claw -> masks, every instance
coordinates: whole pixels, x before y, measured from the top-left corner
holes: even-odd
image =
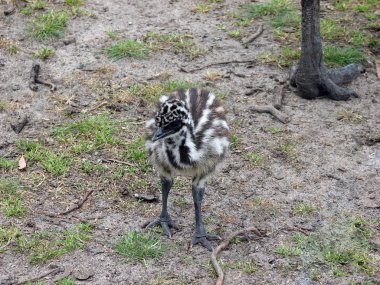
[[[175,230],[179,230],[179,228],[176,223],[175,223],[169,218],[161,218],[161,217],[151,222],[146,225],[146,228],[151,228],[157,226],[161,226],[164,232],[164,234],[170,238],[171,238],[172,235],[170,231],[170,228],[174,228]]]
[[[214,250],[213,249],[209,241],[215,240],[219,240],[221,239],[219,236],[215,235],[209,235],[207,234],[200,236],[196,234],[195,233],[191,240],[190,245],[191,249],[194,245],[199,244],[200,244],[204,247],[210,251]]]

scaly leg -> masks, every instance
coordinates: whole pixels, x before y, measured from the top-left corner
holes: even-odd
[[[205,179],[199,179],[195,178],[193,182],[192,193],[194,202],[195,210],[195,219],[196,227],[195,232],[191,240],[190,246],[192,247],[199,243],[210,251],[212,251],[212,247],[209,241],[214,240],[220,240],[220,236],[211,235],[207,235],[202,219],[201,206],[203,198],[204,191],[205,189],[203,183],[200,183],[200,181]]]
[[[151,228],[157,225],[162,227],[165,234],[166,235],[170,238],[171,236],[170,228],[173,228],[177,230],[179,229],[177,225],[172,221],[168,213],[167,205],[169,192],[173,184],[173,180],[169,180],[163,177],[161,177],[162,197],[162,210],[160,216],[155,220],[151,222],[145,227],[150,228]]]

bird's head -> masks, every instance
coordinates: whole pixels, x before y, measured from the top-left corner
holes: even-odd
[[[153,136],[152,141],[156,141],[163,138],[167,137],[172,136],[180,132],[180,130],[190,122],[190,115],[188,110],[184,102],[180,100],[176,99],[168,99],[161,104],[158,111],[155,116],[155,124],[157,128],[156,132]]]

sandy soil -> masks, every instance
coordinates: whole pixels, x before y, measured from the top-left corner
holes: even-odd
[[[29,73],[34,59],[30,52],[41,48],[41,43],[26,36],[25,28],[30,19],[17,12],[10,16],[0,16],[0,35],[15,41],[20,51],[11,57],[0,49],[0,100],[9,104],[0,114],[0,156],[15,159],[20,155],[14,141],[21,139],[37,140],[60,150],[59,144],[50,135],[53,128],[67,122],[80,118],[83,114],[73,114],[73,120],[64,115],[67,108],[88,109],[109,98],[112,93],[136,83],[149,82],[149,78],[159,73],[170,72],[172,80],[182,80],[207,84],[203,77],[206,71],[214,71],[224,75],[219,81],[208,83],[209,87],[229,93],[223,101],[229,112],[228,118],[234,134],[239,138],[239,144],[231,151],[221,172],[215,175],[206,190],[203,211],[210,231],[222,234],[254,225],[265,232],[267,236],[259,238],[252,234],[248,234],[248,240],[231,246],[221,254],[225,266],[225,284],[360,284],[380,284],[380,254],[375,250],[370,252],[375,270],[371,277],[359,270],[351,270],[348,277],[332,277],[328,267],[317,260],[311,252],[294,257],[283,257],[273,251],[278,244],[290,244],[297,229],[302,228],[320,240],[332,240],[339,235],[340,226],[352,217],[359,216],[371,221],[380,218],[380,153],[379,144],[370,140],[379,136],[380,122],[380,83],[372,68],[348,86],[359,93],[360,97],[344,102],[338,102],[322,99],[310,101],[301,98],[287,88],[282,109],[291,119],[288,124],[282,124],[269,115],[254,113],[249,110],[251,104],[265,104],[272,101],[274,87],[286,84],[288,70],[261,64],[230,64],[188,73],[179,71],[180,67],[192,68],[219,61],[252,59],[270,47],[276,49],[279,44],[273,40],[270,28],[264,24],[264,33],[246,48],[240,42],[229,37],[216,25],[229,22],[227,15],[243,2],[230,0],[214,5],[210,13],[202,14],[192,12],[196,1],[133,1],[93,0],[82,6],[97,17],[77,17],[70,20],[63,37],[48,43],[57,51],[53,59],[41,62],[41,76],[56,83],[58,89],[54,92],[41,85],[35,93],[28,88]],[[51,176],[34,163],[25,172],[0,170],[2,178],[17,177],[32,194],[28,196],[28,213],[25,217],[8,219],[0,212],[0,222],[3,227],[17,226],[26,234],[47,229],[64,229],[84,219],[96,226],[84,250],[77,250],[41,265],[31,265],[25,255],[9,247],[0,254],[0,284],[13,284],[38,275],[54,266],[87,272],[92,270],[92,277],[86,280],[76,280],[76,284],[211,284],[215,278],[208,268],[210,253],[200,246],[187,251],[194,224],[190,181],[184,180],[179,190],[172,190],[169,207],[173,219],[179,222],[180,228],[168,242],[173,248],[158,260],[147,260],[146,264],[128,262],[113,250],[113,245],[120,235],[131,230],[141,230],[140,225],[160,212],[160,203],[137,203],[133,197],[120,194],[119,190],[129,188],[128,174],[116,183],[103,183],[99,177],[80,173],[73,166],[65,176]],[[149,31],[188,33],[192,35],[196,44],[208,51],[205,55],[192,61],[180,54],[156,53],[144,60],[124,59],[114,62],[107,59],[101,50],[115,42],[105,34],[109,31],[117,31],[120,38],[140,39]],[[114,119],[132,118],[135,122],[144,122],[152,110],[138,103],[137,97],[135,102],[129,102],[121,112],[107,110],[105,106],[95,110],[90,114],[107,113]],[[39,213],[62,211],[81,198],[90,189],[97,190],[83,208],[62,218],[52,218]],[[258,268],[255,273],[248,274],[228,266],[240,260],[252,261]],[[21,133],[15,133],[10,126],[17,117],[24,114],[29,115],[29,122]],[[150,174],[141,176],[149,182],[146,191],[159,194],[158,177]],[[294,209],[299,202],[314,206],[317,210],[309,215],[296,215]],[[259,152],[263,160],[256,166],[244,159],[246,152]],[[107,149],[86,156],[95,160],[107,154]],[[379,240],[379,228],[374,228],[372,238]],[[178,197],[187,201],[185,205],[173,203]],[[44,282],[50,285],[56,276],[49,276]],[[76,41],[65,45],[64,40],[72,37]],[[273,134],[269,128],[278,128],[281,132]],[[189,256],[190,262],[183,262],[183,256]],[[311,278],[312,272],[318,272],[318,278]],[[131,138],[129,134],[121,134],[125,139]],[[52,1],[58,8],[61,1]],[[357,121],[348,114],[357,114]]]

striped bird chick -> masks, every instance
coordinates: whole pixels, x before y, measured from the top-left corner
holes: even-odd
[[[160,98],[156,116],[147,122],[147,126],[152,132],[147,139],[146,144],[151,162],[159,172],[161,178],[162,194],[162,211],[159,218],[149,223],[147,227],[158,225],[162,226],[165,234],[171,236],[170,227],[178,229],[177,225],[172,221],[168,213],[167,206],[168,195],[173,183],[174,178],[178,175],[185,176],[191,176],[193,180],[192,191],[195,208],[196,231],[191,241],[191,246],[199,243],[208,249],[212,250],[209,240],[219,239],[219,237],[207,234],[202,221],[201,206],[206,181],[222,162],[226,154],[229,144],[228,138],[229,128],[225,118],[225,111],[214,95],[208,91],[199,89],[191,89],[185,90],[181,89]]]

